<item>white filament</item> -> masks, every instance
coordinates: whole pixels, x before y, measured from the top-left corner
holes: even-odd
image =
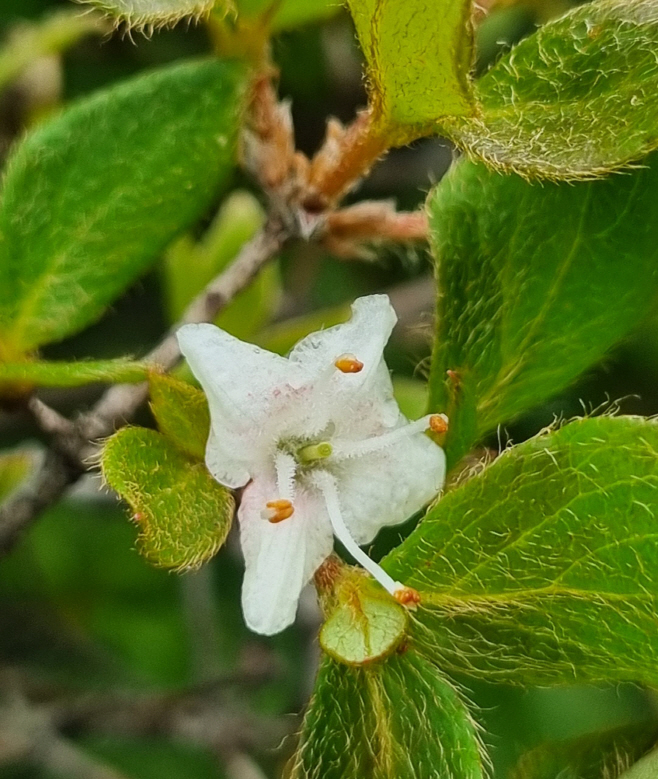
[[[332,441],[333,450],[332,457],[336,459],[347,459],[366,455],[377,452],[389,447],[410,436],[425,432],[430,426],[430,420],[433,415],[428,415],[416,421],[402,426],[382,435],[355,442],[337,441]]]
[[[295,481],[297,465],[295,458],[290,454],[282,451],[278,451],[275,460],[275,466],[277,482],[278,498],[288,500],[293,504],[295,496]]]
[[[403,585],[393,579],[357,545],[346,526],[341,512],[339,496],[334,477],[325,470],[315,471],[314,481],[324,498],[331,523],[335,535],[355,559],[393,596],[398,590],[403,589]]]

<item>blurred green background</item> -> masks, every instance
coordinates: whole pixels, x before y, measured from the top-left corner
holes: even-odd
[[[15,552],[0,563],[0,778],[51,779],[42,756],[26,752],[11,728],[45,727],[33,712],[53,712],[59,733],[116,774],[98,774],[98,778],[177,779],[277,776],[293,748],[298,719],[311,690],[318,653],[316,636],[318,617],[311,592],[302,604],[297,626],[268,641],[247,632],[239,608],[241,564],[234,538],[202,572],[181,577],[150,568],[134,551],[135,532],[122,508],[89,476],[66,501],[39,520]],[[344,306],[357,296],[375,291],[388,291],[403,320],[387,354],[406,412],[421,413],[423,364],[428,358],[433,288],[429,258],[424,249],[377,248],[370,261],[344,261],[308,245],[290,248],[249,299],[237,303],[222,322],[227,329],[270,347],[285,348],[297,334],[345,316]],[[636,687],[517,690],[462,681],[484,727],[497,778],[509,777],[521,755],[539,745],[630,725],[652,734],[658,720],[656,698]],[[24,129],[71,100],[146,69],[211,50],[204,27],[181,25],[148,38],[117,34],[89,35],[60,56],[39,59],[0,93],[0,159]],[[281,69],[280,92],[292,100],[299,147],[310,154],[319,144],[328,114],[348,122],[365,102],[360,57],[348,16],[340,10],[327,21],[280,34],[274,41],[274,57]],[[570,417],[617,401],[624,413],[658,414],[658,341],[655,317],[574,387],[490,440],[492,449],[526,439],[557,417]],[[46,357],[57,358],[140,355],[159,339],[187,295],[176,287],[177,256],[190,250],[192,236],[173,247],[160,266],[113,306],[101,322],[78,336],[46,350]],[[394,198],[402,209],[416,209],[450,164],[454,152],[437,138],[391,153],[351,198]],[[483,71],[505,49],[566,3],[532,3],[494,11],[479,30],[478,70]],[[232,194],[209,233],[217,254],[226,262],[259,222],[258,191],[236,170]],[[0,34],[5,41],[28,21],[74,5],[66,0],[1,0]],[[40,437],[25,415],[0,412],[0,449]],[[100,387],[44,393],[50,403],[67,413],[87,407],[99,395]],[[397,542],[408,526],[387,531],[375,546],[379,554]],[[202,236],[215,217],[211,212],[194,237]],[[576,779],[557,768],[545,778]]]

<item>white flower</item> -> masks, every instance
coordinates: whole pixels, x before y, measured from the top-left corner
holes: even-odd
[[[215,326],[204,324],[183,326],[178,332],[179,346],[208,397],[212,424],[206,452],[206,466],[219,483],[231,488],[245,487],[238,514],[242,547],[246,565],[242,602],[246,622],[252,630],[269,636],[293,623],[300,591],[333,549],[333,535],[392,595],[405,590],[358,547],[371,541],[383,526],[400,523],[432,499],[443,485],[445,470],[444,452],[424,432],[435,423],[443,424],[442,417],[432,416],[410,423],[401,413],[393,396],[391,381],[382,354],[397,317],[386,295],[374,295],[356,300],[350,322],[311,334],[298,343],[287,359],[238,340]]]

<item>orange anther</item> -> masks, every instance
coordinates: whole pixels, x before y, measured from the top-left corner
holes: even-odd
[[[344,373],[359,373],[365,365],[352,354],[344,354],[337,358],[334,364],[337,369]]]
[[[263,512],[264,517],[271,523],[278,523],[291,517],[294,512],[293,504],[288,499],[279,499],[277,500],[266,502],[266,511]]]
[[[441,414],[435,414],[430,417],[429,422],[430,429],[435,433],[440,434],[444,434],[448,431],[449,427],[448,419],[445,415]]]
[[[413,608],[421,602],[421,597],[418,591],[409,587],[402,587],[394,592],[394,597],[401,605]]]

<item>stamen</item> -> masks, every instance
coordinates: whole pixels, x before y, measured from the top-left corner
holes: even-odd
[[[278,451],[275,458],[275,464],[277,487],[279,498],[266,502],[266,508],[261,511],[261,518],[275,524],[290,518],[294,512],[293,502],[295,495],[295,480],[297,465],[295,458],[287,452]]]
[[[293,456],[288,452],[278,451],[275,460],[275,466],[278,492],[279,498],[293,502],[295,497],[295,481],[297,466],[297,462]]]
[[[435,414],[430,416],[429,421],[429,426],[431,430],[435,433],[440,434],[444,434],[448,431],[449,427],[449,422],[448,417],[444,414]]]
[[[285,499],[278,499],[266,503],[266,508],[261,513],[262,518],[267,520],[271,523],[275,524],[290,518],[294,513],[294,508],[291,502]]]
[[[354,442],[334,442],[333,449],[333,454],[336,459],[345,459],[370,454],[387,448],[410,436],[423,433],[429,429],[433,429],[432,420],[441,415],[428,415],[418,420],[394,429],[387,433],[360,441]]]
[[[421,602],[421,597],[417,590],[410,587],[403,587],[392,594],[398,602],[407,607],[413,609]]]
[[[350,534],[342,516],[336,482],[333,476],[326,471],[316,471],[314,475],[315,484],[323,495],[334,533],[349,552],[389,593],[395,597],[397,592],[405,589],[403,585],[393,579],[359,547]]]
[[[333,454],[333,448],[330,442],[322,442],[320,443],[306,446],[297,451],[297,460],[301,463],[306,464],[327,458]]]
[[[337,358],[334,364],[337,369],[343,373],[358,373],[364,368],[364,363],[358,360],[355,355],[346,353]]]

